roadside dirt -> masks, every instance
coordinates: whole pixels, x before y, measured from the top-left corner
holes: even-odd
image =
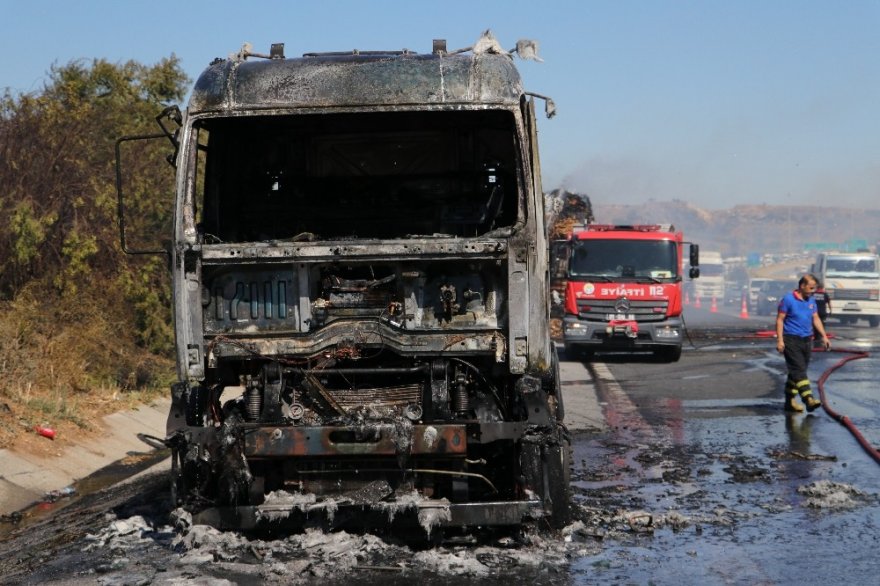
[[[43,457],[56,456],[75,439],[78,443],[98,437],[101,432],[100,422],[102,418],[110,414],[135,408],[148,403],[167,393],[163,388],[106,397],[96,396],[88,400],[81,397],[76,402],[77,414],[75,418],[58,417],[49,419],[41,413],[10,404],[8,399],[0,403],[0,449],[10,449]],[[39,434],[35,429],[39,426],[55,431],[53,440]]]

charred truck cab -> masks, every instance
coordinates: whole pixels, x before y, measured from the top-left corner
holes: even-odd
[[[216,60],[198,79],[176,135],[177,193],[172,261],[178,372],[167,431],[173,452],[174,498],[200,522],[244,530],[264,523],[301,523],[325,516],[337,526],[362,522],[374,513],[382,520],[410,518],[429,530],[437,526],[514,525],[533,519],[554,527],[569,521],[570,443],[565,429],[556,353],[549,336],[547,247],[535,125],[534,94],[525,93],[511,55],[487,32],[473,48],[450,52],[437,40],[433,52],[349,52],[286,58],[277,44],[269,55],[255,55],[247,48],[225,60]],[[522,57],[532,45],[522,41],[516,51]]]

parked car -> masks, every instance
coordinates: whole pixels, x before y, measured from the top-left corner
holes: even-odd
[[[739,306],[743,300],[743,296],[748,294],[748,286],[744,283],[733,281],[729,281],[725,283],[724,305],[734,305]]]
[[[792,281],[784,280],[768,280],[762,283],[757,295],[755,313],[758,315],[770,315],[775,314],[780,300],[787,292],[796,288],[796,286]]]

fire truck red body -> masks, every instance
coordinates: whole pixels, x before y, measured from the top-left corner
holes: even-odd
[[[670,226],[652,225],[615,226],[594,224],[576,228],[569,239],[567,282],[565,293],[563,328],[564,342],[568,352],[623,351],[651,351],[662,360],[677,361],[681,354],[683,329],[682,314],[682,273],[683,235]],[[698,247],[692,243],[690,249],[691,278],[698,277]]]

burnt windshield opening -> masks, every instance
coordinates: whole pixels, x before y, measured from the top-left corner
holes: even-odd
[[[676,244],[671,241],[630,240],[581,240],[574,243],[569,263],[569,275],[574,278],[611,281],[620,280],[655,282],[670,282],[679,277]]]
[[[516,128],[513,113],[500,111],[459,111],[455,112],[406,112],[234,117],[206,119],[195,123],[202,176],[197,179],[200,231],[206,243],[278,240],[302,241],[336,239],[392,239],[419,236],[477,236],[513,226],[518,214],[518,191]]]

